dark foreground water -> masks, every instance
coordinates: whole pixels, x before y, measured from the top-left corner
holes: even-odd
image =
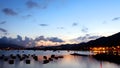
[[[11,54],[15,55],[18,54],[28,54],[26,55],[30,54],[30,55],[34,54],[38,56],[38,61],[33,60],[35,59],[29,58],[31,62],[30,64],[26,64],[25,61],[26,60],[21,61],[17,58],[13,61],[15,61],[14,64],[9,64],[8,61],[3,61],[5,60],[0,59],[0,68],[120,68],[120,65],[113,63],[112,63],[105,61],[98,61],[91,57],[79,56],[74,56],[69,54],[74,53],[73,51],[68,51],[70,52],[66,51],[54,51],[56,52],[50,51],[40,51],[24,50],[19,50],[21,51],[15,50],[12,50],[8,51],[0,51],[0,55],[4,54],[5,56],[9,56]],[[43,56],[51,57],[49,56],[53,54],[58,55],[61,55],[65,57],[63,58],[61,58],[57,60],[55,58],[54,60],[49,62],[50,63],[44,64],[43,63]],[[81,51],[77,53],[84,54],[91,54],[88,52],[84,52]]]

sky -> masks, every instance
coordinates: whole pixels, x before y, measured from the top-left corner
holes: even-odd
[[[24,37],[26,36],[34,39],[40,36],[49,37],[54,37],[59,38],[66,41],[71,40],[75,40],[84,36],[97,36],[95,37],[102,36],[107,36],[111,35],[120,31],[120,26],[119,28],[120,22],[120,8],[119,10],[120,4],[120,0],[0,0],[0,33],[1,37],[4,36],[12,37],[13,38],[17,37],[17,35]]]

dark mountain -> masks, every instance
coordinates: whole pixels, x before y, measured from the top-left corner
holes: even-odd
[[[92,47],[97,46],[95,47],[99,46],[97,47],[102,46],[106,46],[111,47],[112,46],[116,46],[120,45],[120,32],[118,33],[117,33],[113,35],[106,37],[102,37],[95,40],[90,41],[85,44],[86,45]]]

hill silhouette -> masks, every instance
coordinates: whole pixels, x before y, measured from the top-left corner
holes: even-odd
[[[116,46],[120,45],[120,32],[118,33],[117,33],[113,35],[106,37],[102,37],[95,40],[92,40],[86,43],[85,45],[92,47],[96,46],[94,47],[101,46],[106,46],[111,47],[112,46]]]

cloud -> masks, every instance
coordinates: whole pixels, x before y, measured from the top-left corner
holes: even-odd
[[[8,33],[6,29],[0,28],[0,35],[7,35]]]
[[[64,29],[64,27],[57,27],[57,29]]]
[[[95,39],[100,38],[100,36],[91,36],[87,38],[90,39],[94,40]]]
[[[25,16],[23,17],[31,17],[33,15],[29,14]]]
[[[107,24],[107,21],[103,21],[102,24]]]
[[[57,37],[47,37],[45,38],[44,36],[40,36],[36,38],[35,37],[35,41],[47,41],[56,42],[60,42],[58,43],[65,42],[63,40]]]
[[[14,16],[18,14],[18,13],[13,10],[9,8],[4,8],[2,11],[7,15]]]
[[[87,33],[88,32],[88,28],[86,27],[84,27],[80,30],[84,33]]]
[[[91,41],[89,40],[94,40],[103,36],[94,35],[86,34],[85,36],[81,36],[71,40],[70,41],[79,43],[86,42]]]
[[[79,24],[77,23],[73,23],[72,26],[77,26]]]
[[[32,8],[39,7],[39,4],[36,2],[30,0],[26,2],[26,4],[28,8]]]
[[[46,46],[51,45],[56,45],[56,42],[58,46],[60,44],[65,41],[62,41],[64,40],[57,38],[59,37],[48,37],[40,36],[34,39],[27,37],[26,36],[23,40],[23,37],[19,35],[18,34],[16,38],[6,37],[5,35],[3,38],[3,35],[0,39],[0,43],[4,43],[7,44],[5,43],[9,44],[13,44],[25,47],[33,47],[42,45]],[[5,31],[3,32],[7,32],[5,30],[0,28],[0,30]],[[14,45],[13,47],[15,47]]]
[[[40,36],[36,38],[35,37],[35,41],[39,41],[44,40],[42,41],[47,41],[47,40],[44,36]]]
[[[63,42],[65,42],[63,40],[56,37],[52,37],[48,38],[49,41],[62,43]]]
[[[0,28],[0,31],[4,33],[7,33],[7,30],[2,28]]]
[[[0,24],[5,24],[7,22],[5,21],[1,21]]]
[[[15,47],[17,47],[13,45],[17,45],[25,47],[34,47],[35,45],[34,39],[33,41],[31,38],[25,37],[24,41],[22,37],[23,36],[17,35],[17,37],[15,38],[7,37],[5,36],[0,38],[0,43],[5,43],[6,44],[7,42],[8,46],[10,44],[14,44],[11,46]]]
[[[46,46],[50,45],[54,46],[53,45],[58,45],[65,42],[64,41],[64,40],[61,39],[57,37],[50,37],[38,36],[40,37],[36,37],[34,40],[35,44],[36,42],[35,46],[39,46],[42,45]],[[58,44],[56,44],[56,43],[57,43]]]
[[[48,24],[38,24],[41,26],[48,26]]]
[[[32,17],[32,16],[33,15],[29,14],[21,17],[24,19],[26,19]]]
[[[28,0],[26,3],[27,7],[30,8],[37,8],[44,9],[48,8],[49,4],[54,0],[43,0],[38,2],[40,3],[30,0]]]
[[[18,41],[22,41],[22,37],[19,35],[17,35],[17,37]]]
[[[114,21],[115,21],[120,19],[120,17],[116,17],[111,20]]]
[[[33,38],[25,37],[25,41],[24,39],[23,42],[24,46],[29,47],[35,47],[36,45],[35,40],[31,39]]]

